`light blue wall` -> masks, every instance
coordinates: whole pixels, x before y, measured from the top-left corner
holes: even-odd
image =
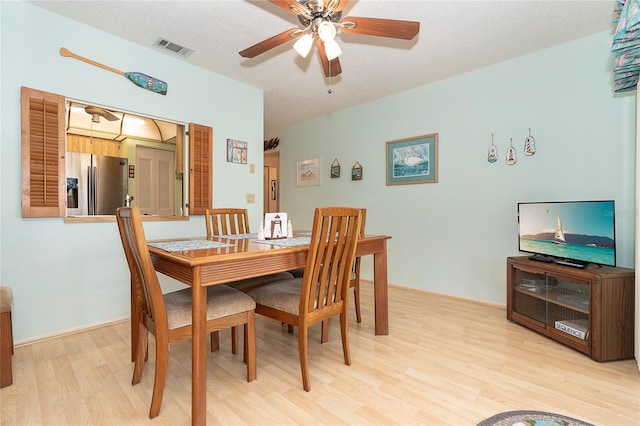
[[[615,198],[617,209],[618,264],[633,267],[634,252],[635,94],[613,95],[611,88],[610,33],[601,34],[325,116],[285,129],[281,135],[282,210],[288,212],[296,228],[310,227],[314,205],[354,205],[368,208],[367,232],[389,234],[389,282],[499,304],[505,303],[505,257],[517,254],[515,209],[517,201]],[[262,174],[249,174],[248,167],[224,162],[227,137],[249,142],[249,162],[262,169],[263,94],[260,90],[203,70],[149,48],[140,47],[21,2],[0,2],[0,137],[0,282],[14,289],[14,333],[19,342],[128,316],[129,275],[114,223],[88,224],[64,224],[62,219],[22,219],[20,212],[21,188],[19,86],[27,86],[109,106],[170,119],[207,125],[214,128],[214,205],[245,205],[245,193],[256,193],[256,204],[248,205],[254,229],[262,212]],[[439,184],[385,186],[385,141],[439,132]],[[170,83],[167,97],[139,89],[120,76],[57,54],[60,46],[116,68],[147,73]],[[201,216],[185,222],[149,222],[144,225],[149,238],[201,235],[204,225]],[[296,188],[295,161],[318,156],[322,162],[322,186]],[[522,145],[531,127],[539,151],[532,157],[522,155]],[[503,163],[510,136],[518,150],[518,164],[509,167]],[[493,165],[485,161],[493,132],[501,160]],[[329,180],[329,165],[337,157],[342,165],[342,178]],[[363,181],[350,181],[350,168],[357,161],[363,165]],[[364,259],[364,277],[371,278],[371,260]]]
[[[261,90],[209,72],[163,53],[127,42],[23,2],[0,2],[1,74],[0,204],[0,283],[13,287],[14,297],[13,317],[15,338],[18,342],[129,316],[129,275],[115,223],[65,224],[62,219],[25,219],[21,217],[20,86],[25,86],[128,111],[140,112],[185,123],[192,122],[213,127],[214,136],[214,206],[243,206],[249,209],[252,224],[256,229],[262,213],[263,118],[263,94]],[[139,71],[168,82],[168,95],[162,96],[136,87],[124,77],[58,54],[63,46],[76,53],[124,71]],[[194,216],[189,221],[144,223],[148,238],[203,235],[205,230],[203,216]],[[227,137],[248,142],[248,163],[255,163],[258,174],[249,174],[249,166],[225,162]],[[246,204],[244,195],[249,192],[256,194],[256,204]]]
[[[516,206],[518,201],[616,199],[618,266],[634,267],[635,169],[635,94],[617,95],[612,92],[611,34],[605,32],[533,54],[324,116],[286,129],[280,135],[281,177],[281,209],[289,214],[296,228],[310,227],[314,206],[347,205],[367,208],[367,232],[389,234],[389,283],[499,304],[506,304],[506,256],[518,255]],[[439,183],[433,184],[386,186],[385,151],[387,141],[417,136],[431,133],[439,133]],[[295,161],[314,157],[321,158],[322,185],[314,187],[295,187]],[[536,140],[537,153],[529,158],[522,153],[529,127]],[[510,166],[504,163],[510,137],[517,150],[517,164]],[[493,132],[500,160],[492,165],[486,161]],[[335,157],[342,164],[342,178],[329,179],[330,165]],[[357,161],[363,166],[363,180],[350,181],[351,168]],[[364,262],[366,278],[372,278],[371,259]]]

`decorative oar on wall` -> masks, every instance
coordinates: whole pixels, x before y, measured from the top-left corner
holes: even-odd
[[[138,86],[150,91],[164,95],[166,95],[168,87],[167,83],[163,81],[139,72],[124,72],[76,54],[63,47],[59,50],[61,55],[67,57],[71,57],[90,64],[123,76]]]

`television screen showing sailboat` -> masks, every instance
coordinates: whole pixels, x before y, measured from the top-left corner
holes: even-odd
[[[599,201],[526,202],[518,203],[518,250],[534,254],[533,259],[564,263],[563,261],[570,260],[569,265],[583,267],[590,263],[601,265],[616,266],[615,223],[615,206],[613,200]]]
[[[566,244],[566,240],[562,223],[560,216],[558,216],[556,225],[554,239],[551,241],[557,244]]]

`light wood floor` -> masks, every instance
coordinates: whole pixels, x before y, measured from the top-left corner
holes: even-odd
[[[350,330],[352,366],[344,366],[337,321],[332,322],[328,344],[319,345],[319,328],[313,328],[309,352],[312,390],[307,393],[302,388],[295,337],[274,321],[258,317],[258,380],[248,383],[241,355],[231,355],[228,331],[221,335],[221,351],[208,354],[207,423],[229,425],[341,424],[364,425],[473,425],[501,411],[525,409],[558,412],[599,425],[640,425],[640,375],[635,360],[600,363],[506,320],[505,309],[396,287],[390,289],[390,336],[373,336],[372,287],[363,283],[363,324],[357,325],[351,307]],[[153,341],[141,384],[131,386],[132,364],[130,360],[129,323],[125,322],[17,348],[13,357],[14,385],[0,390],[0,425],[190,425],[190,341],[172,344],[167,383],[159,418],[147,419],[153,380]]]

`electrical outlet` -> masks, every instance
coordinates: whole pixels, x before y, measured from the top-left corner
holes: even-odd
[[[255,174],[255,163],[251,163],[249,167],[250,171],[250,174]]]
[[[246,196],[246,202],[251,204],[255,203],[255,194],[251,193],[247,193]]]

